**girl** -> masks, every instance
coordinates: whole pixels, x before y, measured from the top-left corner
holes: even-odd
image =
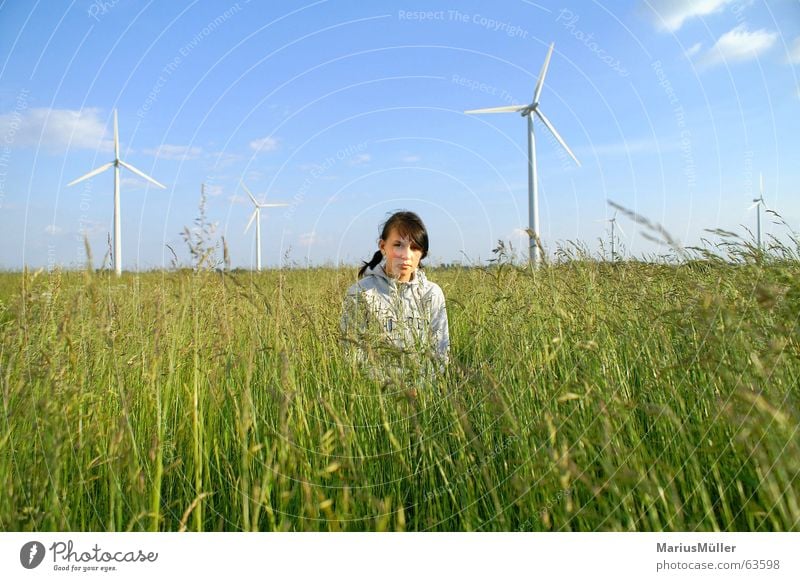
[[[403,356],[402,368],[407,368],[410,359],[420,363],[433,360],[442,371],[448,360],[449,336],[445,299],[440,287],[426,278],[420,263],[428,254],[428,235],[422,220],[413,212],[401,211],[395,213],[384,223],[376,251],[371,260],[365,263],[359,271],[359,281],[349,288],[345,298],[341,326],[347,344],[356,344],[356,358],[363,363],[372,349],[389,346],[394,353]]]

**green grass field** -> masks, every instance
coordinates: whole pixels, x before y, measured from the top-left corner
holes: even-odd
[[[0,274],[2,417],[0,424],[0,527],[3,531],[252,530],[642,531],[647,530],[800,531],[800,265],[797,261],[693,262],[679,266],[571,260],[535,271],[506,265],[483,269],[428,270],[429,278],[442,286],[448,301],[452,350],[448,375],[433,383],[375,381],[353,366],[341,351],[338,328],[343,291],[355,280],[355,269],[309,269],[230,274],[185,272],[126,274],[118,280],[107,272]]]

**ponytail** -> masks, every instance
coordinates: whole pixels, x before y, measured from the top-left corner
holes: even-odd
[[[365,261],[362,266],[358,273],[358,277],[361,278],[366,270],[368,268],[373,269],[382,261],[383,257],[382,251],[377,250],[370,261]]]

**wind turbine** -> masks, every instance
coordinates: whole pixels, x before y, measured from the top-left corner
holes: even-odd
[[[120,187],[119,168],[122,166],[157,186],[162,189],[166,189],[166,187],[136,168],[120,159],[119,152],[117,111],[115,108],[114,113],[114,148],[115,156],[114,160],[95,169],[83,176],[67,184],[67,188],[80,182],[93,177],[114,166],[114,246],[113,259],[116,276],[121,276],[122,269],[121,250],[121,230],[120,207]]]
[[[275,207],[285,207],[289,205],[288,203],[259,203],[244,183],[240,183],[256,207],[248,222],[244,232],[246,233],[255,219],[256,221],[256,245],[257,267],[257,271],[261,272],[261,237],[260,212],[262,208]]]
[[[759,197],[753,199],[754,204],[753,204],[747,209],[757,208],[757,247],[759,251],[762,249],[761,230],[761,209],[765,204],[763,197],[764,190],[763,181],[763,174],[760,173],[760,190]]]
[[[611,219],[605,220],[598,220],[598,222],[609,222],[611,225],[611,234],[610,238],[611,250],[611,259],[613,263],[616,255],[615,248],[615,228],[619,228],[621,234],[625,236],[624,231],[620,225],[617,225],[617,213],[616,210]]]
[[[580,163],[539,107],[539,99],[555,43],[551,43],[535,89],[532,102],[527,105],[517,105],[464,111],[468,114],[518,112],[524,117],[527,117],[528,131],[528,180],[529,202],[529,228],[533,233],[530,239],[530,260],[537,267],[541,260],[539,245],[540,235],[538,205],[538,186],[533,118],[534,113],[572,158],[579,167]]]

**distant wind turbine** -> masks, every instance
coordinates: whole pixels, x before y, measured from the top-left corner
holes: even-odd
[[[747,209],[749,210],[757,207],[757,247],[759,251],[762,249],[761,228],[761,208],[766,206],[763,197],[764,191],[763,176],[760,172],[760,186],[759,197],[753,199],[754,204],[753,204]]]
[[[625,236],[624,231],[621,226],[617,224],[617,212],[615,211],[611,219],[605,220],[598,220],[598,222],[609,222],[611,225],[610,241],[611,249],[611,256],[612,262],[614,261],[616,256],[615,247],[615,242],[616,238],[615,233],[615,229],[618,228],[623,236]]]
[[[289,203],[259,203],[244,183],[242,181],[241,185],[252,201],[255,207],[254,211],[248,222],[244,232],[246,233],[255,219],[256,223],[256,241],[257,271],[261,272],[261,237],[260,212],[262,208],[277,207],[287,207]]]
[[[80,182],[93,177],[114,166],[114,246],[113,259],[116,276],[121,276],[122,269],[121,248],[121,229],[120,206],[120,187],[119,168],[122,166],[150,182],[159,188],[166,189],[166,187],[136,168],[120,159],[119,152],[117,111],[115,108],[114,113],[114,148],[115,156],[114,160],[95,169],[83,176],[67,184],[67,188]]]
[[[539,106],[539,100],[544,80],[554,48],[554,42],[550,46],[535,89],[532,102],[521,106],[515,105],[464,111],[466,114],[519,112],[523,117],[527,117],[528,129],[528,180],[529,202],[529,228],[534,234],[530,240],[530,260],[537,266],[541,260],[539,245],[540,235],[538,207],[538,184],[535,147],[534,127],[532,114],[536,115],[576,163],[580,167],[579,161],[544,114]]]

